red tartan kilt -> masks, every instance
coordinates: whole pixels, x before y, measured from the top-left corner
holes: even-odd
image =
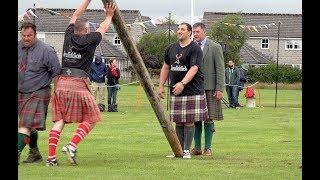
[[[79,123],[85,121],[89,123],[95,123],[101,121],[101,115],[98,106],[95,101],[94,97],[89,89],[88,80],[83,78],[78,77],[64,76],[59,76],[55,84],[54,93],[52,99],[52,122],[58,121],[62,119],[65,123],[77,122]]]
[[[31,93],[18,93],[18,107],[19,123],[19,127],[24,127],[37,130],[42,131],[46,130],[46,120],[48,107],[50,100],[50,96],[51,88],[47,87],[42,89],[35,91]]]

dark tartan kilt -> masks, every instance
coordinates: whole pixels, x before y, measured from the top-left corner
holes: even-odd
[[[209,118],[208,120],[223,120],[222,106],[221,101],[222,100],[217,100],[214,96],[215,91],[213,90],[207,90],[205,91],[206,95],[206,98],[208,110]]]
[[[19,123],[19,127],[24,127],[32,129],[40,130],[41,131],[46,130],[46,119],[48,107],[50,100],[51,93],[51,89],[50,87],[46,87],[39,90],[29,93],[18,93],[18,107]]]
[[[62,120],[67,123],[80,123],[85,121],[89,123],[95,123],[102,120],[99,108],[89,87],[88,80],[87,78],[76,77],[68,76],[64,76],[62,75],[57,77],[55,81],[55,85],[54,90],[52,101],[52,121],[54,122]]]
[[[173,122],[178,123],[193,123],[199,121],[205,121],[208,117],[207,111],[206,100],[204,93],[203,95],[183,96],[176,96],[172,95],[170,101],[170,117]]]

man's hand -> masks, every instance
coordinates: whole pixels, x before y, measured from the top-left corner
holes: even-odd
[[[114,14],[116,7],[114,3],[107,3],[105,9],[104,7],[105,14],[106,12],[106,17],[111,17],[112,18]]]
[[[221,100],[223,96],[223,92],[219,91],[215,91],[214,96],[217,100]]]
[[[160,97],[160,98],[164,99],[165,97],[165,91],[163,86],[159,86],[159,89],[158,94]]]
[[[177,83],[173,86],[174,90],[173,88],[172,92],[174,95],[178,95],[183,91],[184,87],[185,86],[181,83],[183,82],[179,82]]]

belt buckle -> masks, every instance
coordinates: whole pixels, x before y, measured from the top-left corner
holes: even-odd
[[[65,72],[69,75],[71,75],[71,71],[68,67],[68,70]]]

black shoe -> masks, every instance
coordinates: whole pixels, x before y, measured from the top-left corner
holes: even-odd
[[[38,148],[34,148],[29,150],[29,154],[26,160],[23,161],[23,163],[35,163],[40,162],[42,161],[42,157],[40,153]]]
[[[105,105],[103,104],[98,104],[98,105],[100,112],[104,112],[105,110]]]
[[[118,112],[117,104],[114,104],[113,107],[113,112]]]
[[[57,160],[55,159],[56,160],[51,160],[47,159],[46,164],[46,166],[58,166],[59,164]]]
[[[113,112],[113,106],[114,105],[110,104],[108,106],[108,112]]]

